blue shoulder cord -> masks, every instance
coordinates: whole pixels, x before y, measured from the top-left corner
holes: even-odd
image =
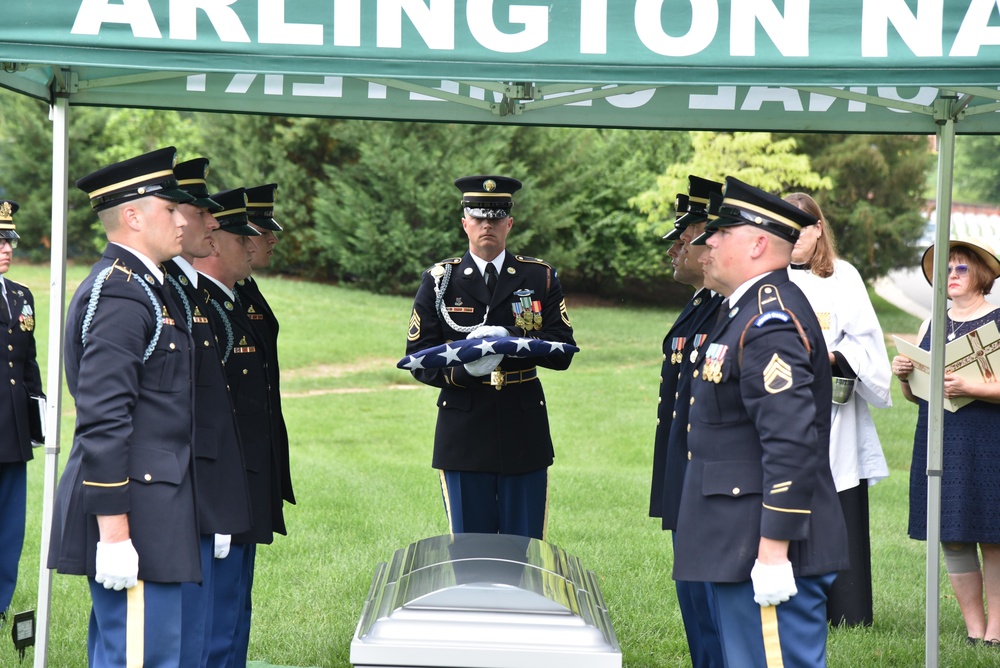
[[[164,272],[164,274],[174,288],[176,292],[180,297],[186,312],[187,318],[188,331],[193,333],[193,317],[190,303],[182,288],[175,278],[168,273]]]
[[[208,299],[208,303],[212,304],[218,312],[225,327],[227,336],[227,344],[225,353],[222,359],[222,364],[226,363],[234,345],[234,336],[230,321],[228,316],[216,300],[210,297]]]
[[[105,282],[117,265],[113,265],[101,271],[97,276],[93,286],[82,326],[81,337],[81,342],[84,347],[87,343],[87,332],[90,327],[96,311],[102,287]],[[152,339],[147,347],[142,360],[144,364],[151,355],[161,334],[163,323],[161,308],[152,291],[144,280],[136,280],[144,288],[152,304],[156,322],[156,327]]]

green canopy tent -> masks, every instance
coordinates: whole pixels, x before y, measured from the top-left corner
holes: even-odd
[[[54,126],[52,260],[48,387],[60,387],[63,313],[65,302],[65,235],[69,108],[81,105],[140,107],[302,116],[667,129],[761,130],[936,134],[940,137],[937,211],[950,211],[955,133],[1000,133],[1000,17],[997,0],[843,0],[837,3],[811,3],[806,0],[615,0],[363,0],[51,0],[22,3],[0,26],[0,85],[49,102]],[[941,468],[942,408],[930,414],[928,459],[927,666],[937,666],[938,518]],[[43,527],[49,527],[58,461],[60,393],[50,392]],[[39,641],[34,665],[45,666],[51,574],[42,561],[39,591]],[[934,329],[931,406],[942,406],[944,333]],[[947,298],[941,279],[934,291],[933,318],[942,321]],[[937,225],[937,248],[947,247],[949,225]],[[943,278],[948,255],[935,254],[935,275]],[[44,529],[41,553],[47,552],[48,536]]]

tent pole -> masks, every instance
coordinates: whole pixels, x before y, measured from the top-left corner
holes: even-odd
[[[48,343],[46,435],[44,483],[36,631],[36,645],[34,655],[34,668],[44,668],[47,664],[47,646],[49,637],[51,589],[53,572],[47,568],[47,556],[58,474],[63,366],[63,349],[65,304],[66,242],[69,102],[67,95],[57,93],[50,108],[50,114],[53,125],[51,238],[49,332]]]
[[[943,459],[942,445],[943,439],[945,332],[944,324],[947,305],[947,267],[949,248],[955,142],[955,121],[951,111],[954,100],[943,96],[936,102],[943,114],[936,114],[938,128],[938,162],[936,202],[936,220],[933,274],[933,291],[931,329],[931,388],[928,411],[927,454],[927,486],[926,629],[926,667],[937,668],[939,661],[940,527],[940,512]]]

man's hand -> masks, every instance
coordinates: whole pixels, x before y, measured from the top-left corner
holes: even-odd
[[[217,559],[225,559],[229,554],[231,547],[231,535],[227,534],[215,534],[214,539],[214,557]]]
[[[511,335],[505,327],[493,325],[483,325],[473,330],[467,335],[467,339],[480,339],[488,337],[503,337]]]
[[[774,606],[786,601],[797,594],[792,565],[790,561],[778,564],[766,564],[756,559],[755,564],[751,572],[751,576],[754,592],[754,599],[761,607]]]
[[[103,585],[105,589],[113,589],[117,591],[134,587],[137,583],[138,569],[138,555],[130,539],[118,542],[105,542],[101,541],[97,542],[95,582]]]
[[[464,366],[467,372],[472,376],[479,377],[490,373],[500,364],[504,357],[504,355],[499,354],[485,355],[480,359],[465,363]]]

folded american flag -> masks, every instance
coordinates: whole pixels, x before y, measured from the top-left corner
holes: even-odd
[[[519,337],[487,337],[480,339],[468,339],[455,341],[426,349],[405,357],[397,363],[397,368],[412,370],[458,366],[481,358],[491,354],[501,354],[511,357],[523,358],[574,353],[580,351],[577,346],[566,343]]]

